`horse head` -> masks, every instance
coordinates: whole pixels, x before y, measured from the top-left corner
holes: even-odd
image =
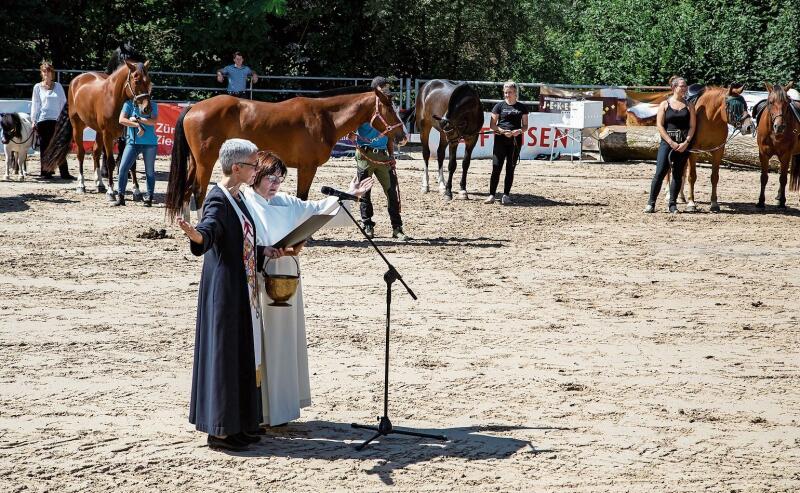
[[[778,84],[773,85],[765,82],[765,85],[769,92],[767,102],[767,106],[770,124],[770,130],[773,136],[778,140],[782,139],[787,129],[787,125],[790,101],[786,92],[793,87],[793,81],[785,86]]]
[[[449,119],[447,115],[443,116],[439,116],[434,114],[433,118],[438,121],[439,129],[444,133],[448,143],[457,142],[459,141],[464,131],[465,122],[461,120],[454,122]]]
[[[727,119],[727,123],[740,131],[741,135],[749,135],[754,133],[756,129],[755,124],[747,108],[746,102],[742,95],[745,86],[738,84],[732,84],[728,89],[725,99]]]
[[[375,112],[370,123],[376,130],[393,138],[400,146],[404,145],[409,140],[403,123],[389,96],[378,88],[373,91],[376,97],[376,105]]]
[[[125,62],[128,68],[128,73],[126,83],[126,89],[134,103],[139,109],[142,114],[149,115],[151,111],[151,97],[152,83],[148,71],[150,64],[149,59],[143,63],[133,62],[126,60]]]
[[[21,120],[17,113],[0,113],[0,124],[3,133],[2,142],[5,145],[10,143],[11,139],[16,138],[22,138],[22,129]]]

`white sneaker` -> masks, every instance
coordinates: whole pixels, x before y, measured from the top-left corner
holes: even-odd
[[[504,194],[503,193],[501,200],[502,205],[508,205],[513,204],[513,202],[508,195]]]
[[[483,203],[486,204],[491,204],[495,202],[495,196],[493,195],[491,195],[485,199]]]
[[[654,213],[655,211],[655,207],[653,204],[649,204],[644,208],[643,212],[646,213]]]

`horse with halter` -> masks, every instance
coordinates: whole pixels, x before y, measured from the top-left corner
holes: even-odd
[[[5,180],[9,180],[12,166],[16,173],[21,175],[19,181],[24,181],[27,173],[26,162],[29,149],[34,145],[35,135],[32,121],[29,115],[25,113],[0,113],[0,123],[3,135],[2,140],[6,162],[6,171],[4,177]]]
[[[92,150],[96,186],[99,194],[107,191],[102,181],[102,176],[98,171],[101,153],[105,154],[109,200],[114,201],[113,171],[115,164],[113,149],[116,139],[122,134],[123,128],[119,121],[120,110],[126,100],[132,99],[143,113],[150,113],[150,96],[152,84],[148,71],[150,65],[149,61],[137,62],[126,60],[109,75],[99,72],[89,72],[81,74],[70,82],[67,101],[58,120],[51,144],[43,153],[42,160],[44,170],[53,170],[66,156],[73,140],[77,146],[77,155],[79,163],[79,170],[77,191],[84,194],[86,190],[84,181],[83,166],[85,151],[83,145],[83,132],[86,127],[92,128],[98,133]]]
[[[429,192],[428,170],[430,154],[429,141],[430,132],[434,128],[439,131],[440,137],[437,153],[438,169],[437,182],[441,192],[448,200],[452,198],[452,179],[457,166],[456,150],[462,138],[466,146],[462,167],[459,198],[467,200],[466,179],[472,152],[478,140],[484,119],[480,98],[474,88],[466,84],[456,84],[450,81],[436,79],[424,83],[416,100],[416,126],[420,133],[424,163],[424,173],[422,179],[422,192]],[[448,178],[445,182],[442,172],[445,149],[449,152]]]
[[[690,153],[686,172],[688,179],[689,194],[686,211],[691,212],[696,210],[694,188],[697,177],[696,164],[700,153],[710,154],[712,167],[711,180],[712,189],[710,210],[717,213],[720,209],[717,194],[717,186],[719,179],[719,169],[729,136],[728,125],[734,126],[734,131],[745,135],[752,134],[756,129],[742,94],[744,87],[737,84],[727,88],[711,86],[707,87],[692,85],[689,89],[688,102],[695,102],[697,130],[689,151]],[[682,189],[681,198],[685,200]]]
[[[759,199],[757,205],[760,209],[765,207],[765,190],[769,175],[769,161],[772,156],[777,156],[780,162],[780,186],[776,201],[779,208],[786,208],[786,185],[790,162],[794,159],[791,170],[790,191],[797,191],[800,187],[800,115],[797,109],[792,107],[792,103],[787,94],[793,83],[785,85],[764,83],[769,92],[767,100],[758,104],[757,109],[762,110],[758,114],[758,127],[757,138],[761,171],[761,183]]]
[[[181,113],[176,124],[167,196],[165,200],[168,218],[174,219],[176,213],[181,212],[188,218],[188,204],[192,196],[199,211],[205,198],[206,192],[222,143],[229,138],[242,138],[250,140],[261,149],[269,150],[280,156],[287,166],[298,168],[297,197],[306,200],[317,169],[327,161],[336,142],[363,123],[368,122],[383,135],[406,140],[405,129],[388,96],[377,89],[369,92],[321,98],[298,97],[276,103],[262,102],[221,95],[199,102]]]

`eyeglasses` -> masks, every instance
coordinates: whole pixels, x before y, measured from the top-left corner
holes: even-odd
[[[266,175],[265,177],[269,182],[274,183],[283,183],[285,180],[285,176],[273,175]]]
[[[242,166],[246,166],[254,168],[258,167],[257,166],[257,164],[250,163],[244,162],[237,162],[233,164],[236,164]]]

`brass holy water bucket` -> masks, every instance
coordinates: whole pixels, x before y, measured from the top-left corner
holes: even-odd
[[[265,285],[267,295],[274,301],[268,306],[277,306],[288,307],[292,305],[286,302],[295,294],[300,280],[300,267],[296,257],[292,256],[297,268],[297,275],[275,274],[269,274],[267,271],[267,265],[272,259],[268,259],[264,267]]]

